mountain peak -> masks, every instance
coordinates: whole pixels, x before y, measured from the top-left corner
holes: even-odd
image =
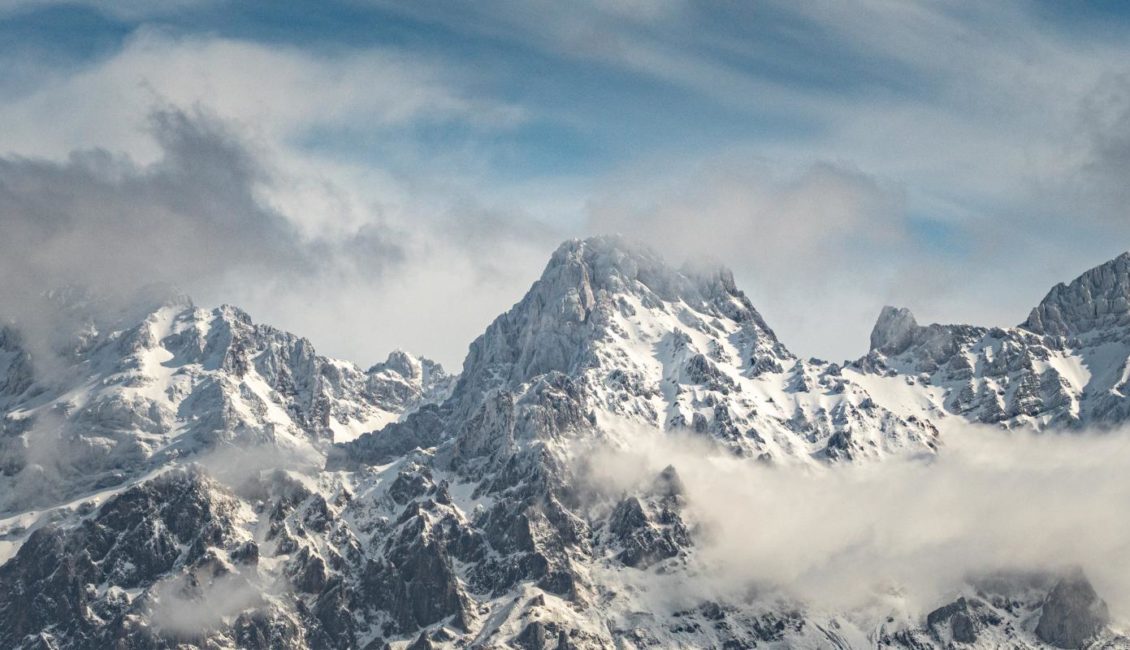
[[[554,253],[541,278],[531,292],[540,284],[578,290],[579,307],[592,306],[591,297],[602,290],[612,294],[624,293],[670,302],[683,302],[693,309],[704,313],[725,316],[741,322],[750,321],[775,342],[777,338],[742,291],[737,289],[732,271],[720,263],[700,258],[689,261],[677,270],[655,250],[619,235],[608,235],[565,241]]]
[[[1052,288],[1021,326],[1036,333],[1063,336],[1073,336],[1083,334],[1097,329],[1130,325],[1130,252],[1126,252],[1111,260],[1087,271],[1068,284],[1061,283]]]
[[[870,349],[890,354],[897,354],[905,349],[912,343],[914,332],[920,327],[910,310],[906,308],[897,308],[888,305],[883,307],[870,335]]]
[[[395,349],[389,353],[386,360],[372,366],[367,372],[371,374],[385,370],[389,370],[394,372],[407,379],[418,378],[423,372],[421,360],[401,349]]]
[[[654,290],[664,288],[661,279],[670,274],[670,270],[657,252],[617,235],[568,240],[557,248],[538,282],[555,282],[561,279],[571,279],[589,286],[590,290],[606,290],[612,292],[631,292],[637,281]]]
[[[756,339],[776,356],[791,357],[746,297],[734,284],[732,273],[722,268],[675,271],[657,252],[619,236],[602,236],[565,241],[553,254],[540,279],[535,282],[522,300],[499,318],[472,345],[465,363],[462,382],[470,382],[482,371],[496,380],[521,382],[550,371],[570,373],[592,361],[590,344],[606,334],[617,314],[639,310],[688,309],[702,319],[726,318],[750,329]]]

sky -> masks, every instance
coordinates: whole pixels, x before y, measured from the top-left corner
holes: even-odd
[[[97,3],[0,0],[0,303],[15,312],[29,294],[74,282],[126,290],[154,282],[177,284],[201,305],[238,304],[257,319],[309,337],[320,352],[369,365],[399,347],[458,368],[470,341],[526,291],[562,239],[619,232],[658,249],[672,263],[705,256],[727,266],[785,344],[798,355],[837,360],[864,355],[871,326],[883,304],[910,307],[921,322],[1020,323],[1051,287],[1130,249],[1130,10],[1118,3],[757,2],[753,3],[615,2],[226,2],[219,0]]]

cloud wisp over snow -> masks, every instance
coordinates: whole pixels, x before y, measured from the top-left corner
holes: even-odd
[[[873,316],[884,303],[906,304],[926,320],[1017,323],[1050,286],[1123,251],[1130,232],[1125,206],[1130,160],[1130,18],[1115,7],[1014,1],[962,8],[920,3],[700,5],[650,2],[522,3],[345,2],[319,6],[318,20],[293,20],[310,6],[267,7],[209,2],[115,5],[18,1],[0,4],[0,119],[0,200],[5,274],[19,293],[78,279],[126,288],[143,279],[175,282],[203,303],[234,302],[257,318],[311,337],[319,349],[366,364],[401,346],[458,365],[469,341],[527,288],[560,238],[620,231],[653,244],[677,264],[684,255],[709,256],[728,265],[785,342],[802,354],[842,359],[862,353]]]

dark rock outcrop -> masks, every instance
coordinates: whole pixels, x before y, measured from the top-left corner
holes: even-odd
[[[1044,603],[1035,634],[1042,640],[1056,647],[1073,649],[1085,647],[1086,643],[1104,629],[1109,622],[1109,614],[1106,604],[1098,595],[1081,570],[1075,570],[1062,577],[1048,595]]]
[[[927,617],[927,627],[937,634],[942,626],[949,626],[949,636],[954,642],[970,644],[975,642],[977,638],[975,624],[970,612],[969,604],[965,598],[959,598],[958,600],[931,612]],[[943,637],[939,634],[939,638]]]

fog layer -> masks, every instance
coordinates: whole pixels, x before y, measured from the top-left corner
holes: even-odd
[[[678,593],[694,598],[747,592],[748,588],[778,588],[809,603],[830,608],[861,607],[874,602],[878,594],[896,594],[911,611],[924,612],[953,598],[968,578],[1003,570],[1056,570],[1073,565],[1082,566],[1117,617],[1130,611],[1130,574],[1120,570],[1130,549],[1130,521],[1122,514],[1130,496],[1130,432],[1032,435],[977,427],[952,427],[938,456],[819,468],[773,467],[734,457],[702,440],[645,431],[632,431],[628,448],[603,449],[585,458],[594,485],[614,496],[652,479],[666,464],[674,465],[686,486],[688,519],[695,527],[697,575],[679,586]]]

